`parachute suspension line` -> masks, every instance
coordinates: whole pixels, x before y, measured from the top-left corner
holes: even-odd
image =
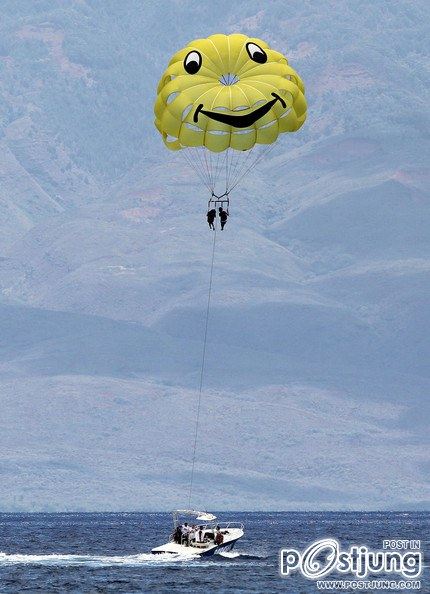
[[[232,173],[232,172],[237,164],[237,157],[235,160],[235,154],[233,150],[230,150],[230,160],[228,169],[226,175],[226,191],[228,191],[230,187],[230,181]]]
[[[203,150],[203,155],[208,175],[209,183],[210,187],[210,191],[213,192],[214,190],[212,175],[211,164],[208,164],[211,163],[211,151],[209,154],[210,159],[208,163],[207,151]]]
[[[200,147],[195,147],[194,153],[198,159],[200,164],[200,168],[204,175],[206,180],[206,185],[211,192],[211,185],[212,187],[209,168],[206,157],[206,153],[204,149]],[[193,158],[193,155],[190,156]]]
[[[234,171],[235,172],[240,161],[243,156],[242,152],[233,150],[231,152],[231,161],[229,170],[228,174],[228,178],[227,182],[228,186],[228,190],[230,190],[231,184],[231,180],[234,175]]]
[[[212,251],[209,286],[207,303],[205,325],[200,374],[198,397],[195,428],[191,471],[188,504],[191,509],[191,503],[193,487],[197,445],[201,406],[202,393],[204,374],[208,328],[211,298],[213,278],[213,274],[216,242],[217,226],[215,221],[215,226]]]
[[[227,177],[226,183],[227,189],[228,191],[230,188],[230,182],[232,174],[232,173],[237,165],[238,157],[239,159],[240,153],[236,152],[232,149],[230,149],[230,162]]]
[[[247,151],[247,153],[244,160],[238,158],[236,162],[236,165],[230,177],[229,182],[229,187],[231,188],[234,184],[236,180],[246,166],[246,165],[250,160],[251,157],[253,153],[254,148],[252,148]]]
[[[219,151],[214,158],[215,165],[214,163],[213,168],[213,186],[212,193],[214,193],[219,176],[219,165],[221,154]]]
[[[205,178],[203,170],[197,164],[190,153],[188,148],[184,148],[180,151],[180,155],[184,157],[188,164],[196,173],[199,178],[202,182],[204,186],[208,187],[210,190],[207,179]]]
[[[210,181],[208,173],[207,168],[205,168],[201,151],[197,148],[191,148],[187,149],[189,152],[189,157],[195,169],[200,172],[204,180],[204,184],[210,191]]]
[[[217,153],[216,157],[213,157],[214,163],[212,168],[213,172],[213,187],[211,191],[214,195],[216,192],[218,181],[222,182],[222,173],[225,167],[227,162],[228,150],[226,150]]]
[[[253,153],[254,147],[248,150],[242,163],[242,155],[239,151],[237,154],[234,168],[229,177],[229,188],[231,188],[238,174],[243,168],[250,158]]]
[[[238,177],[231,187],[230,190],[234,189],[242,180],[251,169],[255,166],[274,149],[275,144],[271,144],[266,146],[250,164],[248,168],[242,173],[242,171]]]
[[[203,147],[183,147],[180,152],[188,163],[196,173],[199,179],[212,195],[217,197],[228,196],[231,191],[235,189],[252,168],[254,167],[273,150],[275,143],[261,147],[254,146],[246,151],[246,155],[241,151],[229,148],[214,155]],[[222,188],[221,191],[217,190],[220,184]]]
[[[228,147],[227,152],[228,153],[227,158],[225,176],[225,192],[228,193],[230,188],[230,183],[231,173],[235,163],[236,151]]]
[[[226,151],[225,168],[225,192],[227,192],[228,188],[228,173],[229,163],[229,159],[228,159],[230,151],[228,147]]]
[[[205,160],[208,166],[208,169],[210,177],[211,187],[211,191],[213,191],[214,184],[213,179],[212,157],[212,152],[210,151],[206,151],[204,152],[205,158]],[[206,158],[208,157],[209,159]]]

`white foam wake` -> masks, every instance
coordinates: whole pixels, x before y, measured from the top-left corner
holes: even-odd
[[[221,552],[217,553],[218,555],[223,557],[226,558],[234,559],[239,557],[242,555],[238,552],[219,551]]]
[[[124,566],[135,566],[151,564],[166,564],[196,560],[189,556],[183,555],[162,554],[154,555],[149,553],[123,556],[105,556],[83,555],[61,554],[43,554],[39,555],[31,554],[8,554],[0,551],[0,566],[24,564],[57,566],[72,565],[80,565],[97,567],[121,565]]]

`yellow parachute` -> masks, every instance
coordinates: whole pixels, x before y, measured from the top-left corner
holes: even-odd
[[[303,82],[282,54],[270,48],[264,41],[241,34],[214,34],[205,39],[194,40],[173,56],[159,83],[155,105],[155,125],[169,149],[181,151],[214,194],[218,173],[225,171],[225,194],[229,192],[255,163],[248,155],[256,145],[272,145],[281,133],[297,131],[306,119],[306,105]],[[242,162],[239,166],[239,158],[242,154]],[[262,157],[258,154],[256,160]]]

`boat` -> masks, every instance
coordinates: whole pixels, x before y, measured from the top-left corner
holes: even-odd
[[[181,556],[200,557],[212,555],[219,552],[231,551],[237,542],[244,534],[244,525],[240,522],[217,522],[217,517],[211,513],[192,510],[174,510],[173,515],[173,531],[168,542],[151,550],[152,554],[169,554]]]

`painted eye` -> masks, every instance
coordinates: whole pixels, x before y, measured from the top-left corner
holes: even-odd
[[[267,55],[263,49],[259,46],[256,44],[252,42],[248,42],[246,45],[246,49],[248,54],[252,60],[258,63],[262,64],[266,62],[267,60]]]
[[[196,74],[199,70],[201,66],[202,62],[202,58],[200,53],[196,51],[190,51],[187,55],[184,61],[184,68],[188,74]]]

